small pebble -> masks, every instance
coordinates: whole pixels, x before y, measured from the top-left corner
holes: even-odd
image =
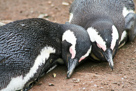
[[[50,4],[53,2],[49,1],[47,2]]]
[[[62,2],[62,5],[68,6],[70,4],[66,2]]]
[[[53,77],[55,78],[56,77],[56,73],[53,73]]]
[[[125,79],[127,79],[127,76],[124,76]]]
[[[79,83],[80,81],[80,79],[73,78],[73,82],[75,83]]]
[[[51,4],[51,7],[54,7],[54,4]]]
[[[50,16],[47,14],[41,14],[37,17],[40,18],[46,18]]]
[[[54,86],[54,84],[53,83],[49,83],[49,86]]]
[[[117,82],[113,82],[113,84],[119,84]]]
[[[98,87],[96,86],[98,85],[94,84],[95,87]]]
[[[87,88],[83,87],[83,91],[84,90]]]

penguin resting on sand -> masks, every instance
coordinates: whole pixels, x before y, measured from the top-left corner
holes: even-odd
[[[89,35],[90,39],[90,40],[92,43],[92,50],[90,55],[93,60],[102,61],[107,61],[112,70],[114,66],[113,59],[118,49],[119,48],[125,44],[128,40],[131,41],[133,41],[136,35],[136,16],[134,12],[134,4],[132,0],[74,0],[70,8],[70,15],[69,22],[72,24],[76,24],[81,26],[85,28]]]
[[[68,71],[70,76],[71,75],[78,62],[89,55],[90,54],[86,55],[86,53],[90,53],[90,48],[91,44],[88,33],[81,27],[73,24],[62,24],[54,23],[43,19],[35,18],[31,18],[33,19],[28,19],[20,20],[12,22],[0,27],[0,91],[12,91],[21,90],[26,91],[31,88],[32,83],[34,82],[51,68],[57,64],[56,60],[59,58],[63,58],[65,60],[69,60],[65,62],[69,62],[68,67],[70,67]],[[83,49],[84,46],[86,46],[86,49]],[[88,43],[83,43],[86,42]]]
[[[132,40],[133,42],[136,35],[136,20],[135,7],[133,0],[120,0],[123,2],[124,6],[123,11],[123,15],[125,18],[125,31],[127,32],[126,35],[127,40],[131,42]]]

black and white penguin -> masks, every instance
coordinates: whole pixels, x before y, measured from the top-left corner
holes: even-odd
[[[31,19],[27,19],[15,21],[0,27],[0,91],[12,91],[21,90],[26,91],[30,88],[30,84],[35,81],[44,73],[48,71],[50,67],[52,67],[56,64],[55,60],[59,58],[63,58],[67,64],[69,76],[71,76],[72,73],[77,64],[83,59],[87,57],[89,55],[91,48],[91,42],[90,42],[88,33],[81,27],[73,24],[61,24],[55,23],[41,19],[37,18],[33,18]],[[85,49],[83,48],[86,47]]]
[[[81,26],[85,28],[87,31],[90,37],[90,39],[92,43],[92,48],[91,57],[96,60],[103,61],[108,61],[110,67],[113,69],[114,64],[113,62],[113,58],[115,55],[117,51],[120,46],[124,45],[128,38],[129,36],[129,40],[132,41],[134,38],[136,34],[136,16],[134,12],[134,4],[132,0],[74,0],[71,6],[70,11],[70,15],[69,22],[72,24],[76,24]]]
[[[123,15],[125,18],[125,28],[124,35],[126,31],[126,36],[127,40],[131,42],[132,41],[133,41],[136,35],[136,21],[135,6],[133,0],[120,0],[122,1],[124,5],[123,10]],[[121,41],[122,42],[125,40]],[[120,46],[122,46],[121,44]],[[124,43],[125,45],[125,42]]]

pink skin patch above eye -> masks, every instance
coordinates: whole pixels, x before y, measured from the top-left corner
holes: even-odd
[[[106,51],[106,47],[103,45],[101,45],[97,43],[97,45],[100,49],[101,48],[105,51]]]
[[[85,57],[81,57],[79,61],[80,62],[85,59]]]
[[[75,53],[73,49],[72,48],[71,46],[69,50],[72,56],[71,58],[73,58],[71,59],[75,58]]]

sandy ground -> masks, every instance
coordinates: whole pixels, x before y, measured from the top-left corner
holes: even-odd
[[[67,68],[64,66],[60,66],[58,67],[54,70],[47,74],[42,78],[40,80],[30,91],[136,91],[136,40],[132,43],[128,43],[118,51],[114,59],[114,70],[112,71],[108,65],[108,63],[94,63],[89,60],[77,67],[74,73],[70,79],[66,79],[66,74]],[[38,17],[42,17],[51,21],[60,23],[64,23],[68,21],[69,13],[68,11],[71,4],[73,0],[0,0],[0,21],[6,23],[12,21],[21,19]],[[56,77],[53,77],[53,74],[56,74]]]

